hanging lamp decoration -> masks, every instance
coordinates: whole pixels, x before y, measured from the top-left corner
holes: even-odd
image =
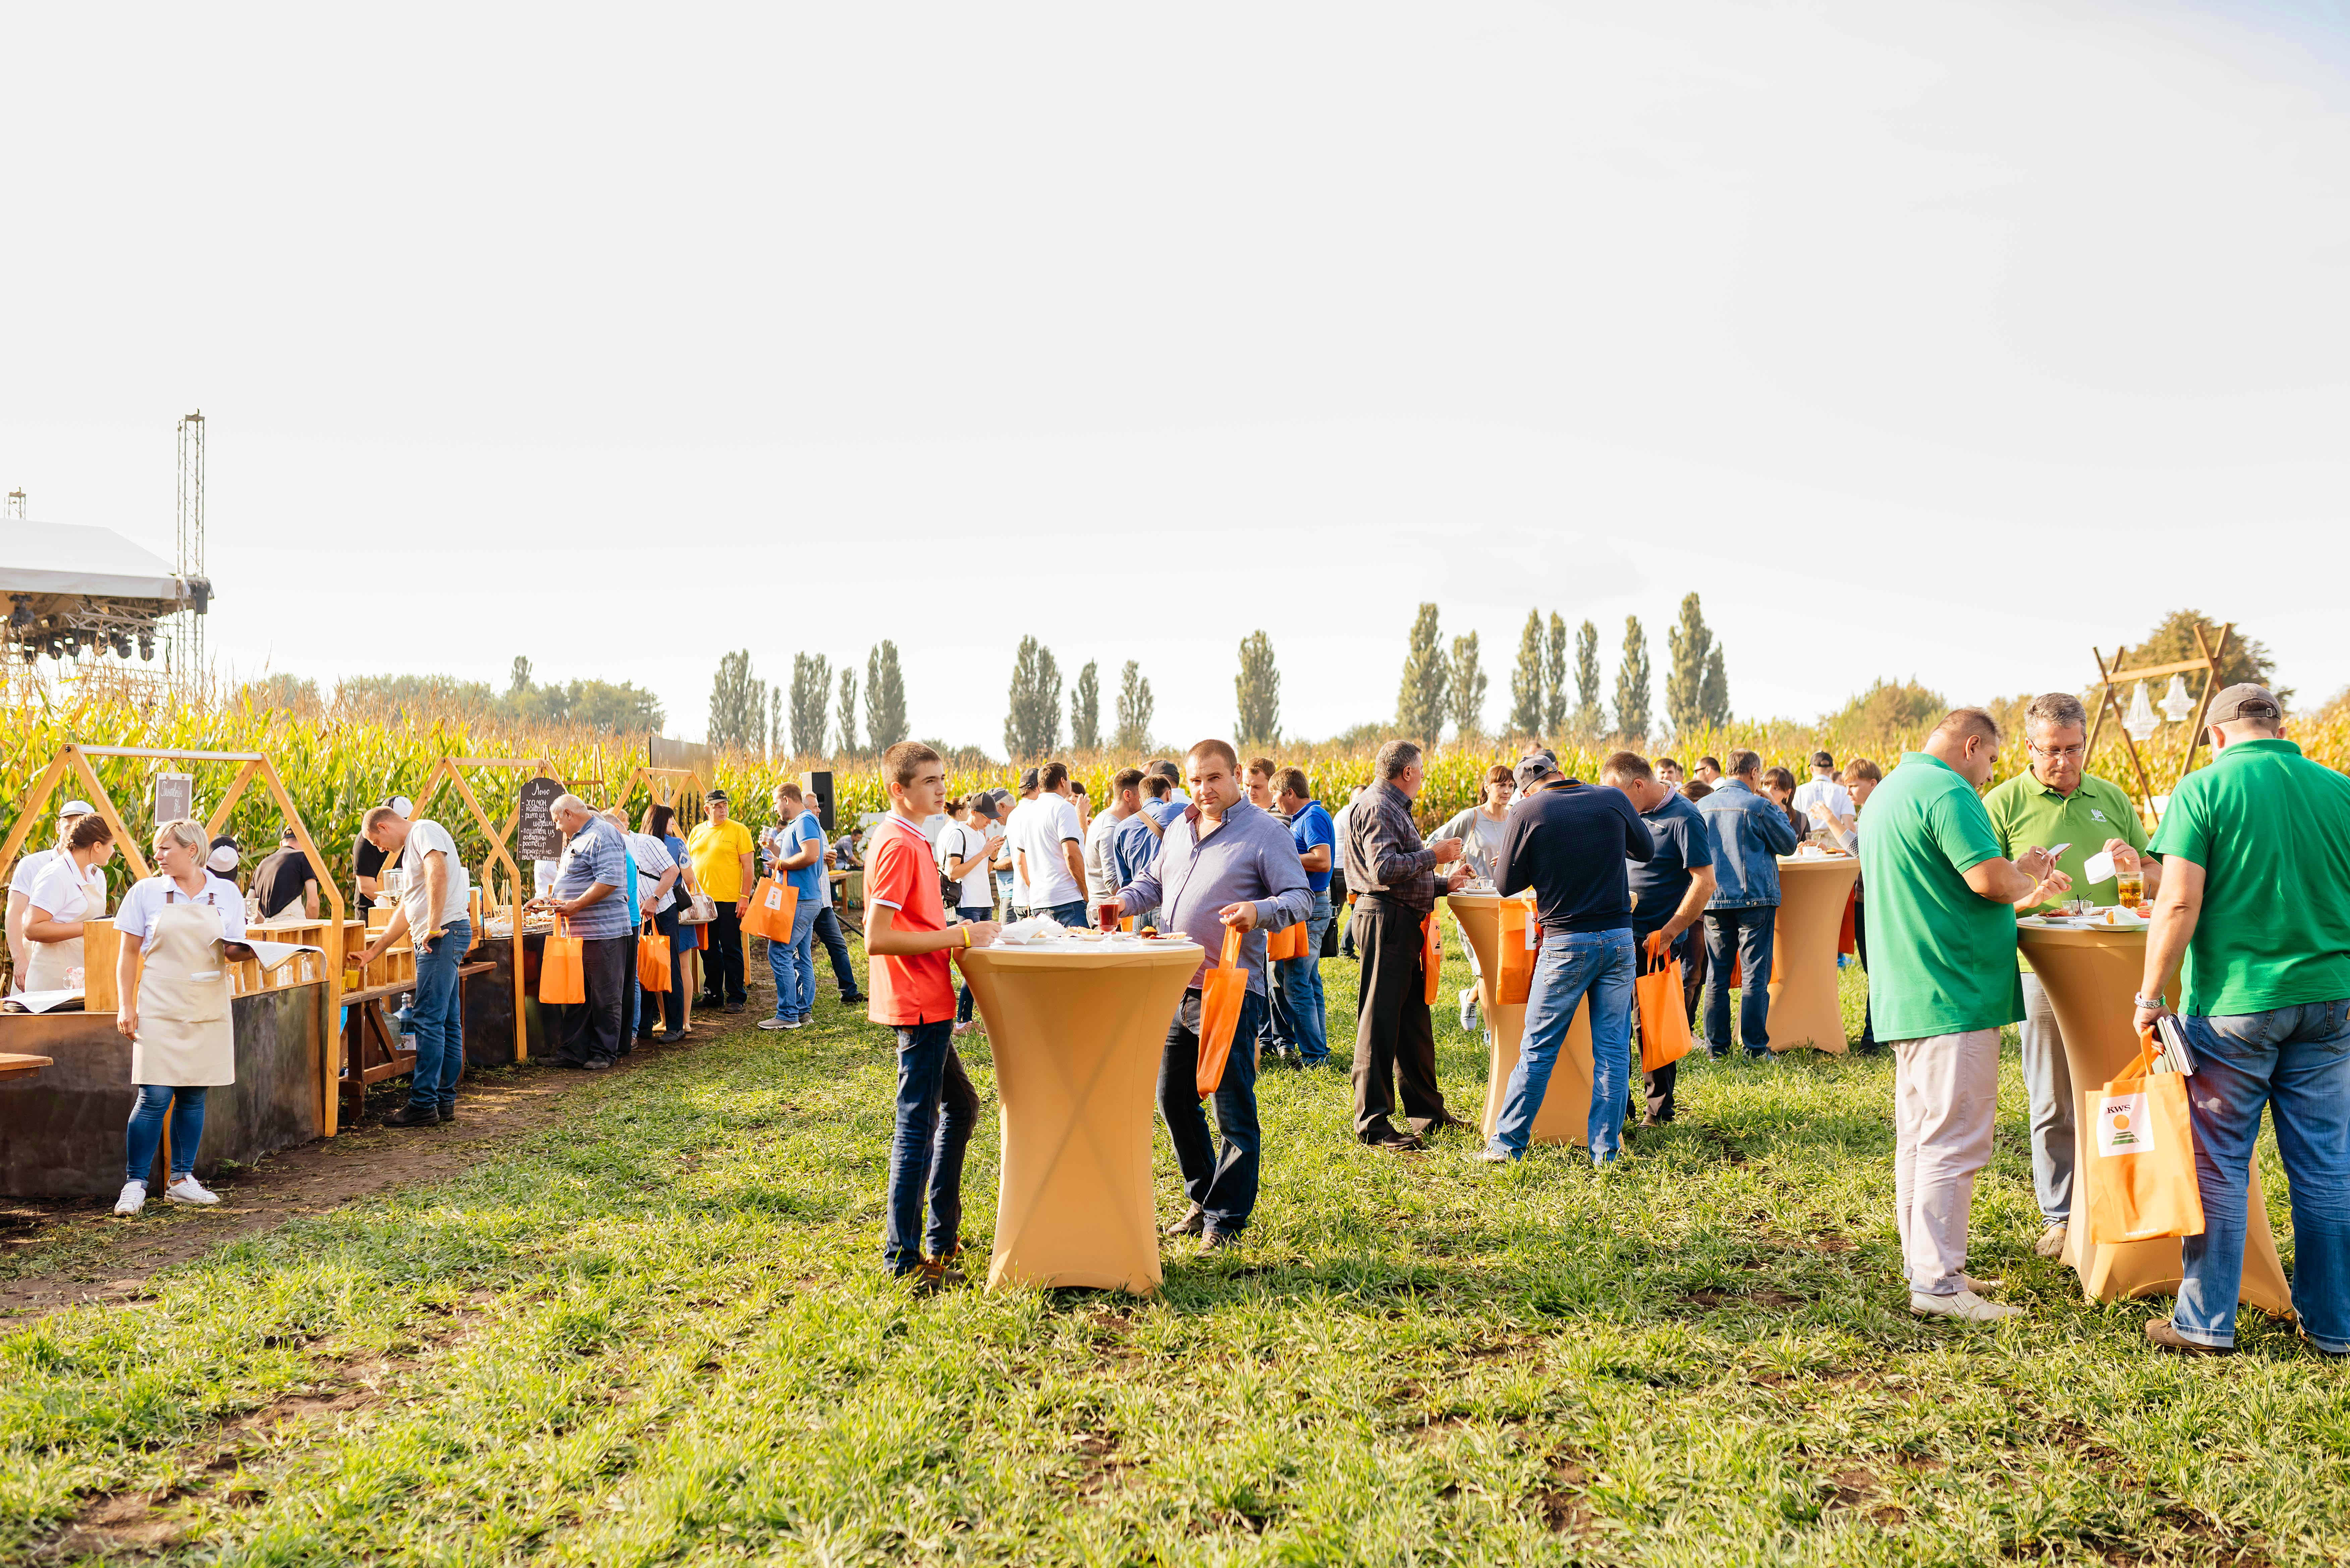
[[[2144,742],[2155,732],[2160,723],[2148,699],[2146,682],[2140,681],[2136,685],[2124,728],[2133,741]]]
[[[2170,722],[2183,722],[2192,714],[2196,701],[2188,690],[2183,673],[2175,673],[2168,691],[2158,706]]]

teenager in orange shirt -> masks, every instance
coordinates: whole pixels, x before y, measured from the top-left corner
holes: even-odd
[[[962,1165],[981,1105],[951,1044],[956,1004],[951,952],[990,944],[1000,928],[987,919],[946,926],[931,846],[921,824],[942,810],[946,774],[938,753],[917,742],[890,746],[881,763],[892,812],[874,831],[868,855],[866,950],[871,961],[868,1018],[895,1031],[899,1074],[885,1235],[885,1260],[891,1272],[926,1292],[961,1282],[959,1229]],[[926,1196],[930,1217],[926,1248],[922,1226]]]

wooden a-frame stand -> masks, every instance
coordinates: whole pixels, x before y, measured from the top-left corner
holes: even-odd
[[[545,757],[518,759],[444,756],[432,765],[415,796],[414,817],[423,817],[427,805],[443,782],[454,786],[490,846],[483,869],[484,924],[491,906],[490,867],[503,863],[512,888],[512,971],[515,1061],[527,1061],[527,1028],[525,1015],[524,881],[507,846],[520,824],[520,805],[502,826],[492,823],[463,770],[527,771],[529,776],[563,780],[552,761]]]
[[[2232,622],[2220,628],[2216,648],[2207,643],[2200,626],[2190,627],[2199,652],[2198,658],[2137,669],[2120,668],[2128,649],[2117,646],[2110,664],[2101,650],[2092,648],[2099,673],[2097,709],[2087,739],[2086,755],[2092,756],[2109,711],[2120,733],[2139,787],[2139,812],[2149,829],[2155,825],[2154,796],[2169,793],[2190,768],[2204,734],[2204,718],[2215,691],[2220,662],[2229,648],[2232,633]],[[2117,691],[2129,683],[2200,670],[2204,677],[2184,751],[2166,791],[2157,792],[2136,740],[2128,734]]]

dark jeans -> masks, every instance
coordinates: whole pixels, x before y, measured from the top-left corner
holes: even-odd
[[[1873,985],[1870,994],[1865,1003],[1863,1032],[1856,1048],[1860,1054],[1879,1054],[1885,1048],[1873,1034]],[[1854,905],[1856,956],[1866,976],[1868,965],[1866,929],[1866,906],[1864,900]]]
[[[1740,1037],[1750,1058],[1769,1054],[1767,1020],[1776,905],[1709,910],[1705,916],[1710,978],[1704,1011],[1704,1038],[1712,1057],[1725,1057],[1731,1047],[1728,985],[1734,962],[1741,970]]]
[[[1048,916],[1064,927],[1083,929],[1089,924],[1087,905],[1084,899],[1080,899],[1054,906],[1039,908],[1030,911]]]
[[[706,1000],[712,1004],[741,1003],[745,1000],[743,940],[735,904],[731,901],[717,901],[714,917],[705,927],[704,987]]]
[[[415,956],[415,989],[411,1025],[416,1042],[409,1103],[412,1108],[452,1113],[464,1059],[459,968],[471,943],[470,921],[460,919],[446,923],[442,937],[427,950],[418,942]]]
[[[814,928],[815,937],[827,950],[841,999],[846,1003],[854,1003],[861,999],[847,941],[836,909],[827,904],[818,910]]]
[[[663,1027],[670,1032],[682,1031],[685,999],[683,990],[682,954],[680,939],[679,908],[674,902],[670,909],[654,914],[652,918],[656,931],[670,941],[670,990],[660,998]],[[649,1038],[653,1033],[652,1007],[640,1003],[638,1023],[639,1039]]]
[[[951,1023],[944,1020],[896,1030],[899,1068],[885,1231],[885,1262],[892,1273],[909,1273],[928,1256],[942,1256],[953,1250],[959,1238],[962,1178],[966,1148],[977,1121],[981,1104],[952,1046]],[[922,1233],[926,1197],[930,1215],[927,1245]]]
[[[1669,947],[1663,962],[1669,964],[1678,958],[1682,964],[1684,979],[1683,1002],[1688,1016],[1693,1018],[1704,972],[1704,945],[1698,940],[1698,927],[1692,926]],[[1646,1118],[1662,1123],[1672,1121],[1675,1112],[1675,1091],[1679,1063],[1675,1061],[1656,1071],[1643,1073]],[[1648,936],[1662,927],[1635,927],[1634,937],[1637,972],[1645,974],[1654,971],[1648,957]],[[1627,1106],[1627,1114],[1641,1107]]]
[[[556,1056],[563,1063],[576,1066],[592,1061],[613,1062],[621,1052],[624,1016],[633,976],[632,962],[634,938],[630,935],[581,940],[586,1002],[565,1007],[564,1035]]]
[[[171,1180],[192,1174],[203,1126],[206,1088],[140,1085],[127,1129],[126,1181],[151,1182],[168,1111],[172,1143]]]
[[[1182,1021],[1195,1004],[1198,992],[1191,992],[1168,1030],[1157,1090],[1189,1199],[1202,1210],[1206,1230],[1230,1234],[1244,1228],[1252,1216],[1260,1186],[1261,1138],[1254,1087],[1256,1075],[1253,1044],[1265,1013],[1265,998],[1252,990],[1242,1005],[1226,1065],[1212,1097],[1223,1147],[1219,1157],[1197,1089],[1199,1038]]]
[[[960,989],[956,1023],[968,1023],[973,1018],[974,998],[967,981]],[[957,914],[963,922],[992,920],[994,917],[993,907],[963,906],[958,908]]]
[[[1397,1136],[1392,1122],[1398,1085],[1405,1117],[1414,1131],[1424,1132],[1452,1121],[1436,1077],[1431,1018],[1425,997],[1423,916],[1383,898],[1359,898],[1349,929],[1361,953],[1357,1023],[1353,1071],[1356,1131],[1359,1139],[1370,1143]]]

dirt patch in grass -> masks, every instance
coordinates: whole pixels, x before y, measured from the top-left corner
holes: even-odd
[[[1687,1306],[1707,1314],[1727,1306],[1746,1305],[1760,1306],[1774,1310],[1792,1310],[1806,1304],[1804,1298],[1768,1285],[1756,1285],[1739,1290],[1704,1289],[1680,1293],[1677,1299]]]
[[[579,1073],[533,1064],[464,1081],[455,1123],[415,1130],[384,1127],[380,1118],[405,1103],[405,1081],[393,1079],[373,1092],[360,1123],[339,1135],[287,1149],[213,1182],[224,1200],[217,1210],[164,1211],[155,1203],[138,1220],[117,1219],[107,1200],[0,1199],[0,1259],[17,1277],[0,1282],[0,1327],[23,1327],[59,1309],[88,1303],[120,1304],[139,1299],[149,1277],[228,1242],[367,1197],[444,1180],[495,1155],[504,1144],[554,1124],[567,1092],[613,1075]],[[723,1036],[704,1023],[688,1042],[639,1046],[615,1069],[620,1074],[714,1042]]]

